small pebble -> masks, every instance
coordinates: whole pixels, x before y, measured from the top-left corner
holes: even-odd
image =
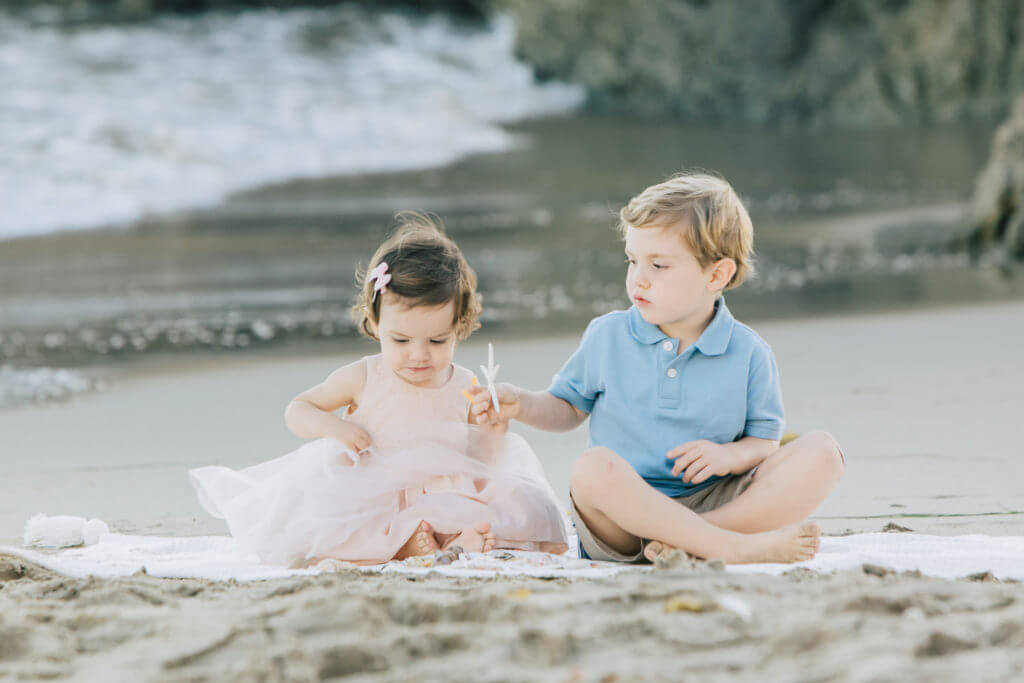
[[[436,550],[433,556],[434,564],[435,566],[448,565],[452,564],[458,557],[451,549],[446,550]]]

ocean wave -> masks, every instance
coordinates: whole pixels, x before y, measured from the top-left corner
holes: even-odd
[[[518,143],[500,123],[572,111],[583,101],[581,87],[536,81],[531,70],[514,56],[515,29],[510,19],[500,17],[484,27],[471,28],[439,15],[423,17],[350,7],[280,11],[268,10],[162,18],[146,24],[67,27],[40,26],[0,14],[0,145],[5,158],[0,170],[0,239],[128,223],[150,214],[214,205],[232,192],[292,179],[437,167],[473,153],[503,151]]]

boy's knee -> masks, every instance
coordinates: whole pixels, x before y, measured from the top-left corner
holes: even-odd
[[[600,495],[601,491],[606,490],[616,479],[617,472],[623,465],[628,466],[623,459],[610,449],[602,447],[596,447],[587,450],[577,458],[572,467],[570,478],[570,487],[573,497],[579,502],[579,498],[595,494]]]
[[[831,464],[838,467],[841,472],[845,465],[845,456],[836,439],[828,432],[821,430],[806,434],[806,438],[813,440],[820,457],[826,460]]]

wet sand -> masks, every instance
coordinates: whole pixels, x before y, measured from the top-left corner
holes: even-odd
[[[133,671],[133,680],[320,680],[350,676],[352,680],[755,680],[1009,680],[1024,669],[1024,613],[1017,584],[857,572],[822,577],[801,571],[779,578],[725,574],[705,564],[599,580],[475,580],[342,574],[241,585],[135,577],[113,581],[67,579],[9,559],[0,561],[0,677],[110,680],[110,671]],[[829,534],[881,530],[889,521],[927,533],[1024,535],[1021,448],[1015,426],[1024,410],[1024,367],[1019,358],[1024,331],[1024,302],[890,314],[777,321],[756,326],[779,357],[790,431],[825,429],[837,436],[849,459],[843,482],[814,516]],[[109,389],[63,404],[0,413],[4,457],[0,466],[0,543],[16,543],[25,520],[35,512],[101,517],[117,531],[177,535],[223,532],[199,507],[184,475],[188,467],[213,463],[241,466],[282,454],[300,443],[284,429],[281,413],[288,399],[358,353],[328,356],[227,358],[139,367],[111,378]],[[505,379],[541,389],[576,344],[576,336],[524,340],[493,338],[484,329],[458,351],[459,362],[474,368],[485,358],[487,341],[494,341]],[[566,492],[570,463],[586,442],[585,429],[563,435],[522,430],[539,454],[557,492]],[[752,609],[747,622],[721,596],[737,597]]]

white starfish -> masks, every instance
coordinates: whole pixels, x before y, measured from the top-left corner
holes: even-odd
[[[494,360],[493,343],[488,343],[488,367],[481,365],[480,368],[487,382],[487,386],[496,412],[500,414],[500,406],[494,382],[495,382],[500,365],[494,365]]]

